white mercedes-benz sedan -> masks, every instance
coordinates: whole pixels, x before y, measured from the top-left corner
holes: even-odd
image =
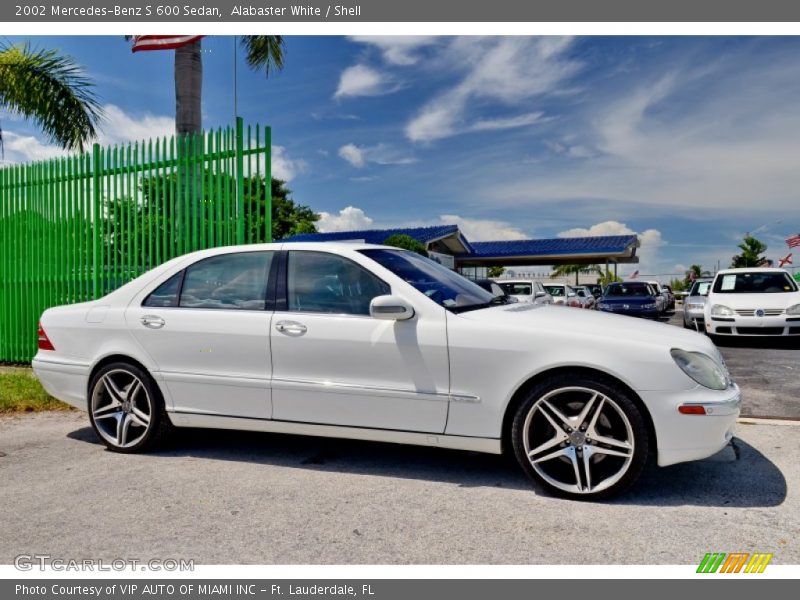
[[[616,315],[518,303],[506,305],[475,284],[435,262],[403,249],[351,243],[278,243],[205,250],[170,260],[99,300],[49,309],[42,315],[34,371],[50,394],[88,412],[93,429],[111,451],[130,453],[152,448],[174,427],[224,428],[372,440],[494,453],[511,450],[527,474],[553,493],[580,498],[602,498],[621,491],[635,481],[651,456],[662,466],[709,457],[730,441],[741,398],[715,345],[706,336],[665,324],[643,322]]]

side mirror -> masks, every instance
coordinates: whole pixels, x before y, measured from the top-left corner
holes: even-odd
[[[544,297],[547,295],[546,292],[538,291],[540,292],[536,292],[535,297],[537,298]]]
[[[413,306],[404,299],[393,295],[382,295],[372,299],[370,303],[370,314],[373,318],[385,320],[406,320],[412,318],[415,313]]]

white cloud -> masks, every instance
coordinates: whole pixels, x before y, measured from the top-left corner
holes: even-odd
[[[373,220],[367,216],[362,209],[353,206],[349,206],[334,214],[323,212],[319,213],[320,218],[317,224],[317,229],[321,232],[331,232],[370,229],[373,225]]]
[[[5,156],[3,160],[4,163],[15,163],[44,160],[66,155],[66,151],[55,145],[44,143],[34,136],[22,135],[16,133],[12,131],[3,131],[3,143]]]
[[[438,39],[434,36],[397,36],[386,35],[382,36],[350,36],[351,41],[372,45],[380,50],[385,61],[390,64],[404,66],[411,65],[417,63],[419,59],[419,55],[417,51],[424,47],[434,44]]]
[[[400,165],[411,164],[417,161],[415,158],[404,153],[400,150],[390,145],[382,143],[371,146],[359,146],[349,143],[340,147],[338,151],[338,155],[353,166],[357,168],[362,168],[369,162],[381,165]]]
[[[630,271],[637,269],[644,275],[657,275],[665,271],[670,272],[674,271],[674,265],[668,265],[660,255],[660,250],[665,244],[660,231],[656,229],[648,229],[638,233],[623,223],[612,220],[598,223],[587,228],[573,228],[559,233],[558,237],[568,238],[573,237],[582,237],[628,235],[638,235],[640,247],[637,251],[639,262],[638,266],[620,266],[622,274],[630,267]]]
[[[458,225],[460,230],[469,241],[512,240],[525,239],[529,237],[522,231],[516,227],[504,221],[496,220],[468,219],[457,215],[442,215],[438,218],[442,224],[454,224]]]
[[[391,93],[399,88],[389,76],[373,68],[362,64],[358,64],[347,68],[341,73],[340,78],[334,98],[365,96],[376,96]]]
[[[110,145],[165,136],[175,135],[175,119],[171,116],[160,116],[147,113],[137,116],[130,115],[118,106],[109,104],[104,107],[106,119],[102,125],[98,141],[101,145]]]
[[[290,181],[298,175],[307,171],[309,165],[303,160],[290,157],[283,146],[272,145],[272,151],[271,164],[273,177],[286,181]]]
[[[444,54],[443,63],[450,70],[470,65],[457,84],[429,101],[406,125],[406,136],[414,142],[428,142],[465,132],[496,128],[520,127],[537,122],[541,117],[540,113],[530,112],[510,118],[490,120],[476,118],[473,114],[476,104],[498,104],[506,106],[528,105],[532,98],[560,91],[565,81],[579,70],[582,65],[566,56],[571,44],[571,38],[546,37],[455,38]]]
[[[359,168],[365,166],[366,162],[364,158],[362,150],[354,144],[350,143],[339,148],[338,155],[353,166]]]

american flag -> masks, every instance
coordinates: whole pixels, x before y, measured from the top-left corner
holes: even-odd
[[[158,50],[166,50],[175,49],[201,39],[203,35],[164,35],[160,36],[156,35],[144,35],[140,36],[133,36],[133,43],[132,52]]]
[[[639,275],[639,271],[638,269],[632,273],[629,278],[632,279],[636,279]]]
[[[789,248],[794,248],[800,246],[800,234],[796,234],[786,239],[786,242]]]

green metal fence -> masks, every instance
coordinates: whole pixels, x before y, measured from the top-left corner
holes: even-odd
[[[0,168],[0,362],[28,362],[36,352],[36,324],[42,312],[50,306],[80,302],[100,297],[146,271],[174,257],[194,250],[223,245],[271,241],[271,128],[245,126],[239,118],[236,126],[183,137],[163,138],[110,147],[93,146],[92,152]]]

